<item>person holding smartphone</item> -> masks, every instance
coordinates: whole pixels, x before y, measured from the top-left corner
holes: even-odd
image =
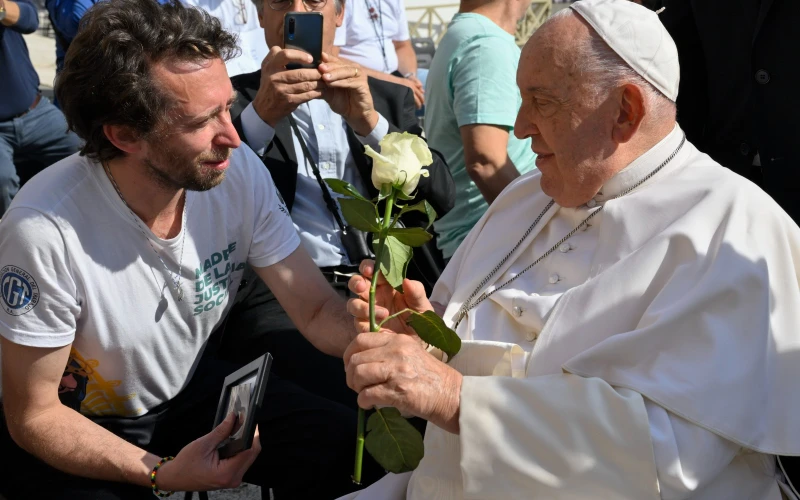
[[[347,295],[346,282],[369,252],[364,236],[349,230],[345,233],[335,200],[320,184],[326,177],[348,181],[367,196],[376,195],[370,179],[372,162],[363,154],[364,144],[378,150],[379,141],[389,132],[406,131],[418,133],[413,93],[406,87],[366,77],[362,67],[333,56],[335,30],[345,14],[345,4],[340,0],[264,0],[256,3],[270,50],[259,71],[234,77],[232,82],[239,95],[232,109],[233,122],[242,139],[260,156],[285,201],[303,245],[334,289],[343,296]],[[323,355],[306,343],[260,280],[253,280],[237,307],[251,312],[252,319],[263,325],[261,338],[275,357],[273,371],[306,387],[355,408],[355,394],[347,387],[340,359]],[[434,151],[429,177],[420,181],[416,200],[427,199],[440,216],[452,209],[455,193],[452,178],[442,157]],[[440,274],[441,259],[432,245],[416,252],[408,273],[431,287]],[[420,225],[421,219],[403,218],[406,225]],[[250,331],[236,325],[231,324],[230,331]],[[293,352],[291,358],[276,353]]]

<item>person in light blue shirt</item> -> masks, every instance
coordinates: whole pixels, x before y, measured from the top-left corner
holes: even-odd
[[[467,234],[503,189],[518,176],[535,169],[535,158],[529,139],[519,141],[512,132],[521,100],[516,83],[516,73],[520,52],[514,38],[517,23],[529,6],[529,1],[519,2],[508,0],[463,0],[459,13],[454,17],[434,56],[427,79],[425,121],[429,145],[443,154],[456,184],[456,205],[452,211],[434,223],[434,228],[438,234],[437,244],[446,260],[450,258]]]

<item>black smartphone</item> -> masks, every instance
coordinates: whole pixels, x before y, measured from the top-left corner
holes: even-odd
[[[321,13],[317,12],[288,12],[284,18],[284,48],[289,49],[302,50],[312,55],[314,61],[310,64],[291,64],[287,65],[287,69],[309,68],[316,68],[321,62],[323,30],[323,17]]]

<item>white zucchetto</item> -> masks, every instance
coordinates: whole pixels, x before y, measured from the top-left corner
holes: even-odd
[[[639,74],[673,102],[677,99],[680,77],[680,69],[677,49],[674,42],[655,12],[629,0],[580,0],[569,6],[586,21],[619,56]]]

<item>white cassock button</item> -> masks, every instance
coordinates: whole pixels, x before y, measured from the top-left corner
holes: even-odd
[[[571,245],[568,243],[564,243],[559,247],[559,251],[562,253],[566,253],[570,251],[571,249]]]
[[[532,342],[536,340],[538,335],[536,332],[530,331],[526,334],[526,339],[527,341]]]
[[[318,129],[320,130],[324,130],[325,128],[325,126],[321,124],[319,126],[318,124]]]
[[[512,309],[513,315],[516,317],[521,317],[523,313],[523,312],[522,308],[518,306],[514,306]]]
[[[581,231],[587,231],[591,226],[591,224],[587,223],[582,226]]]
[[[560,278],[560,277],[556,272],[549,277],[549,283],[551,284],[555,284],[559,282]]]
[[[594,208],[597,204],[596,200],[592,199],[590,199],[586,204],[588,208]]]

